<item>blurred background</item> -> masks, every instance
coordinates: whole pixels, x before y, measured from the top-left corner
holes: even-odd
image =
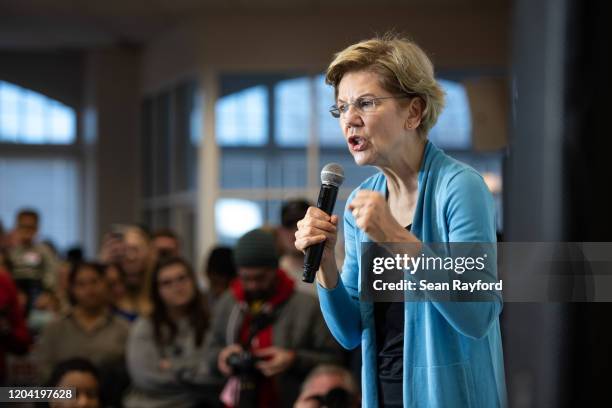
[[[391,30],[408,35],[429,53],[447,97],[447,107],[429,136],[439,147],[482,173],[497,202],[499,238],[508,241],[610,241],[609,187],[609,114],[604,110],[611,90],[609,6],[602,1],[557,0],[523,0],[291,1],[109,0],[89,3],[70,0],[0,0],[0,222],[7,233],[14,229],[16,213],[25,206],[40,213],[38,239],[50,242],[60,255],[77,246],[87,258],[97,256],[104,237],[118,224],[141,224],[151,231],[169,228],[179,236],[183,255],[200,270],[210,249],[219,244],[233,245],[239,236],[258,226],[279,224],[283,201],[293,198],[317,199],[320,168],[332,161],[343,165],[347,176],[336,209],[344,208],[349,192],[375,170],[354,166],[336,121],[328,113],[334,91],[324,83],[323,74],[334,53],[355,42]],[[607,385],[612,361],[612,338],[608,304],[506,304],[502,318],[508,392],[512,407],[603,406],[612,402]]]

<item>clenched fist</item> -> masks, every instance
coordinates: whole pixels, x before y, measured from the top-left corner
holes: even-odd
[[[410,240],[409,234],[397,221],[393,216],[384,196],[377,192],[369,190],[359,190],[348,206],[355,220],[356,226],[365,232],[374,242],[401,242]]]

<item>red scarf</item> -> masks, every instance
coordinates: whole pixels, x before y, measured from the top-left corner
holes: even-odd
[[[271,313],[280,305],[286,302],[293,295],[295,283],[283,270],[277,269],[276,273],[277,277],[275,290],[271,298],[266,300],[261,308],[261,312]],[[231,289],[232,293],[235,298],[247,312],[239,330],[239,340],[242,345],[249,341],[250,327],[253,316],[247,303],[245,293],[240,279],[235,279],[231,284]],[[264,377],[258,385],[258,398],[260,407],[275,407],[280,406],[276,384],[272,378]],[[261,330],[255,335],[250,344],[250,351],[252,352],[269,347],[273,345],[273,323]]]

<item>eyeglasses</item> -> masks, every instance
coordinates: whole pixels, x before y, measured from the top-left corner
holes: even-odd
[[[333,105],[329,110],[331,114],[334,118],[339,118],[348,112],[350,105],[354,106],[357,111],[362,113],[366,113],[373,112],[379,104],[378,101],[386,99],[413,98],[417,94],[406,94],[404,95],[399,95],[383,97],[362,97],[358,98],[351,103],[343,103],[339,105]]]

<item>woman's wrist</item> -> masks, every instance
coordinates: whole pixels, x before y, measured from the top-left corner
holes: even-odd
[[[334,259],[322,262],[316,277],[317,282],[323,287],[327,289],[332,289],[336,287],[339,279],[339,275],[335,258]]]

